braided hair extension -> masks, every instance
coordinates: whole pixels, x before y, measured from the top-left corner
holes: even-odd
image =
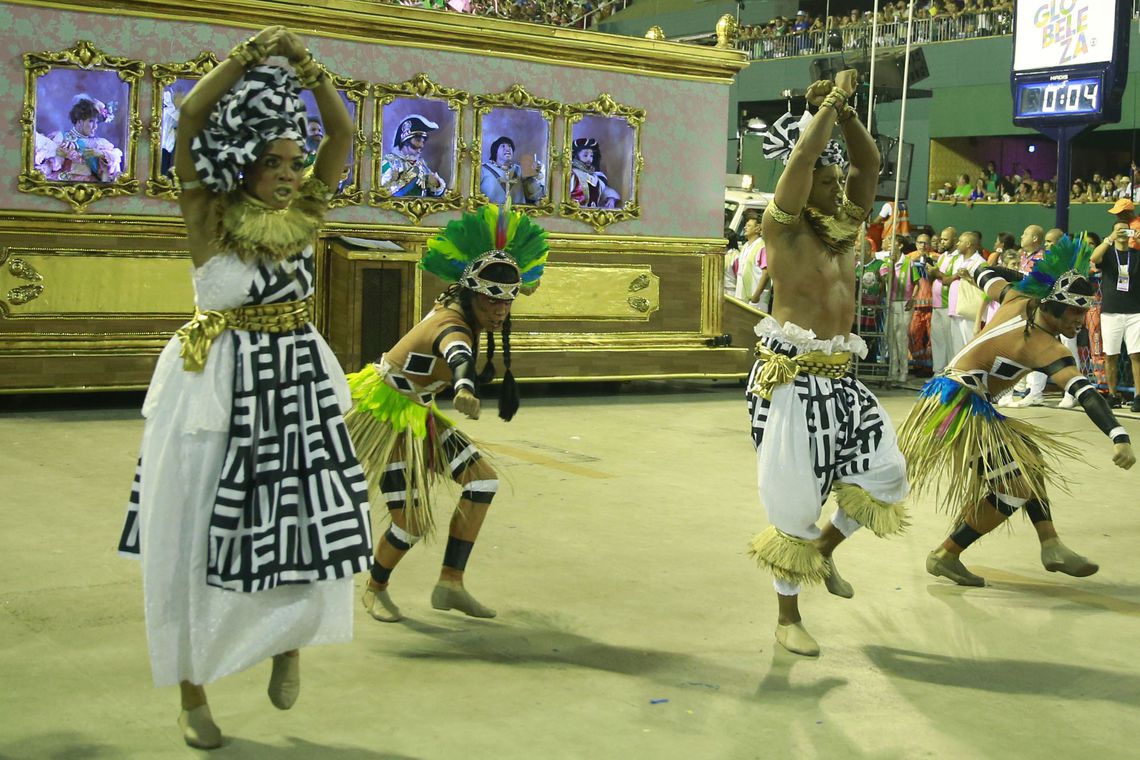
[[[510,338],[512,326],[512,319],[508,314],[502,329],[502,351],[505,370],[499,397],[499,417],[505,421],[510,421],[518,410],[520,403],[520,398],[518,390],[518,386],[511,369],[511,359]]]
[[[478,375],[478,382],[482,385],[489,383],[495,379],[496,371],[493,361],[495,350],[495,346],[494,333],[489,331],[486,333],[487,339],[487,360],[483,368]]]

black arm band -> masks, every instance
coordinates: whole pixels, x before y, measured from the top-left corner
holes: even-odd
[[[432,347],[433,353],[437,356],[444,356],[441,352],[441,345],[443,340],[448,336],[455,333],[462,334],[467,340],[467,345],[473,343],[473,337],[471,332],[466,328],[456,325],[452,325],[442,329],[435,339]]]
[[[1057,360],[1043,367],[1035,368],[1035,371],[1041,372],[1049,376],[1053,375],[1067,367],[1077,367],[1076,359],[1072,355],[1068,355]]]
[[[1080,402],[1086,413],[1096,426],[1110,438],[1114,444],[1123,443],[1130,443],[1130,438],[1124,428],[1118,422],[1104,398],[1099,394],[1086,377],[1081,376],[1070,381],[1065,390]]]
[[[473,394],[478,395],[476,379],[477,375],[474,358],[470,346],[459,341],[455,341],[448,346],[445,352],[445,359],[452,372],[452,384],[455,392],[465,388]]]
[[[985,291],[994,279],[1001,279],[1010,283],[1019,282],[1022,278],[1021,273],[1015,271],[1004,267],[996,266],[989,266],[984,268],[977,274],[976,279],[978,287]]]

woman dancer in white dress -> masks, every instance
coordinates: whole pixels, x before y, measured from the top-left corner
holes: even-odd
[[[206,749],[222,746],[222,733],[211,717],[203,685],[273,657],[268,693],[275,707],[289,710],[299,694],[299,647],[351,639],[352,574],[368,569],[371,553],[366,484],[342,419],[351,402],[345,377],[327,344],[309,322],[314,269],[312,244],[352,142],[352,122],[331,81],[294,34],[280,27],[269,27],[237,47],[187,95],[181,107],[174,166],[182,181],[180,201],[194,267],[197,314],[163,349],[142,411],[147,420],[121,550],[141,556],[149,649],[155,686],[181,685],[182,710],[178,721],[188,745]],[[312,88],[326,131],[310,175],[304,171],[305,116],[298,87]],[[297,73],[260,63],[273,54],[287,57]]]

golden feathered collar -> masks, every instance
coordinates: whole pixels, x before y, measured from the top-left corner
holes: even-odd
[[[851,251],[857,238],[862,223],[867,215],[866,211],[844,197],[835,216],[827,215],[815,207],[805,206],[804,217],[815,234],[833,255],[842,255]]]
[[[234,253],[244,261],[258,260],[281,261],[301,251],[313,242],[333,194],[326,184],[315,176],[310,176],[301,186],[297,197],[284,209],[272,208],[241,189],[219,198],[217,244],[221,250]]]

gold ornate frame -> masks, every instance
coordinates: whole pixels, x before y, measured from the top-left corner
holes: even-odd
[[[55,52],[24,53],[23,57],[25,76],[24,107],[21,116],[23,139],[22,169],[18,179],[18,191],[56,198],[70,203],[75,212],[83,212],[89,204],[104,197],[136,194],[139,189],[139,182],[135,175],[135,157],[138,138],[142,125],[139,116],[139,86],[145,70],[144,63],[138,60],[109,56],[86,40],[79,40],[71,49]],[[124,151],[124,165],[121,173],[114,182],[104,183],[72,182],[49,180],[34,167],[35,125],[37,102],[37,80],[55,68],[100,69],[116,72],[121,80],[130,85],[126,115],[128,126],[128,138]]]
[[[420,73],[408,81],[397,84],[378,84],[374,86],[375,103],[372,144],[373,158],[372,165],[372,187],[369,194],[369,203],[386,209],[392,209],[404,214],[416,225],[426,215],[446,210],[462,208],[464,201],[458,188],[461,181],[461,158],[472,150],[463,140],[464,107],[471,99],[467,92],[441,86],[424,73]],[[384,150],[383,139],[383,107],[401,97],[445,100],[449,109],[456,112],[455,154],[451,187],[438,197],[397,198],[379,187]]]
[[[151,164],[149,177],[145,189],[146,195],[153,197],[177,199],[180,191],[173,177],[161,173],[161,127],[164,90],[178,79],[191,79],[203,77],[221,62],[211,51],[204,51],[195,58],[182,63],[152,64],[151,68],[154,85],[151,119],[149,127],[151,144],[150,157]]]
[[[491,95],[476,95],[473,99],[474,135],[472,149],[471,193],[469,203],[472,208],[491,201],[480,189],[482,158],[484,151],[482,129],[483,117],[498,108],[509,108],[539,112],[548,125],[548,135],[546,157],[546,193],[540,202],[533,204],[517,204],[533,215],[553,214],[555,208],[553,198],[553,167],[562,157],[554,151],[555,131],[555,119],[563,108],[557,101],[532,96],[521,84],[516,83],[503,93]]]
[[[361,183],[361,174],[363,166],[363,155],[367,146],[364,125],[364,104],[369,91],[369,85],[366,81],[352,79],[335,74],[322,65],[322,69],[329,75],[336,89],[344,93],[348,100],[355,105],[355,132],[352,150],[353,181],[333,197],[329,204],[330,208],[361,204],[364,196]]]
[[[588,223],[600,234],[608,226],[625,220],[640,218],[639,195],[640,177],[645,162],[641,149],[641,127],[645,118],[645,110],[619,104],[606,92],[593,101],[563,106],[565,125],[563,160],[563,194],[559,209],[559,215]],[[613,209],[601,209],[585,208],[570,199],[570,187],[572,172],[573,125],[587,115],[624,119],[634,131],[634,146],[632,188],[629,198],[624,198],[621,207]]]

